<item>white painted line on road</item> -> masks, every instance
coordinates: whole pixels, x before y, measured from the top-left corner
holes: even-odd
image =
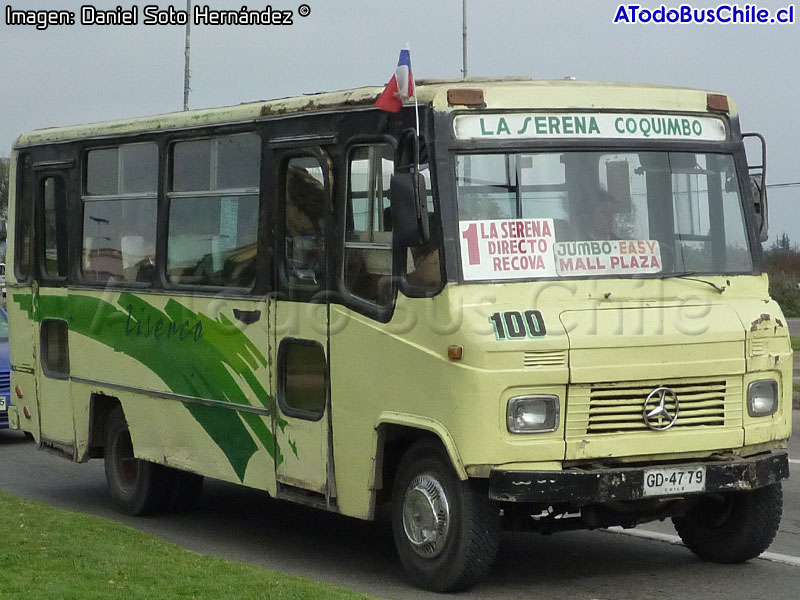
[[[788,462],[791,464],[800,464],[800,460],[796,459],[788,459]]]
[[[620,527],[613,527],[606,530],[612,533],[626,535],[668,543],[674,545],[682,545],[682,541],[680,540],[679,536],[644,530],[628,529],[624,529]],[[760,559],[792,566],[800,567],[800,557],[770,552],[765,552],[756,558]]]

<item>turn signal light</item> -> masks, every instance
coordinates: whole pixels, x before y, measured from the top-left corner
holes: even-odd
[[[482,89],[472,88],[454,88],[448,90],[447,94],[448,104],[452,106],[456,105],[473,106],[482,106],[485,104],[484,99],[484,93]]]
[[[463,355],[463,348],[458,345],[452,345],[448,347],[448,358],[452,360],[461,360]]]
[[[22,399],[23,398],[23,394],[18,384],[15,387],[15,393],[18,399]]]

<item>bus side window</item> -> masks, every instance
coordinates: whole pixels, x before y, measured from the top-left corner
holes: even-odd
[[[42,181],[42,204],[44,221],[43,226],[43,269],[45,274],[52,277],[66,277],[68,266],[67,243],[67,226],[68,222],[67,213],[67,198],[66,183],[61,176],[50,176]]]
[[[157,210],[158,148],[155,143],[135,143],[116,147],[91,150],[87,153],[83,199],[82,273],[86,279],[97,281],[118,281],[150,283],[154,276],[155,243]]]
[[[310,420],[317,420],[324,414],[327,397],[327,364],[323,347],[318,343],[306,340],[285,339],[281,344],[278,359],[278,369],[280,373],[279,403],[284,412],[292,416]]]
[[[325,253],[324,242],[324,217],[325,193],[323,168],[316,158],[308,156],[290,158],[286,167],[285,187],[285,229],[283,274],[288,285],[314,290],[320,288],[324,282]]]
[[[174,144],[171,155],[171,182],[169,194],[169,220],[167,262],[167,278],[175,284],[248,288],[255,282],[259,209],[260,159],[260,137],[253,132],[198,140],[181,141]]]
[[[27,281],[30,273],[31,257],[33,202],[31,191],[32,189],[30,160],[28,156],[20,154],[17,165],[19,175],[17,181],[17,201],[16,205],[17,219],[15,239],[16,245],[16,277],[19,282]]]
[[[387,144],[355,146],[349,155],[347,210],[345,222],[344,259],[343,279],[346,289],[352,294],[381,306],[389,305],[392,300],[392,233],[390,189],[390,181],[394,169],[393,148]]]

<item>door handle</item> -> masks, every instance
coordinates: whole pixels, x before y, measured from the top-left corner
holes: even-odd
[[[235,318],[245,324],[251,324],[257,322],[260,318],[261,314],[261,310],[241,310],[234,307],[233,312]]]

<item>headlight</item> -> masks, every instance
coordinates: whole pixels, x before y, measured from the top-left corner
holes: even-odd
[[[559,400],[558,396],[542,395],[536,396],[520,396],[511,398],[508,402],[507,409],[507,427],[509,432],[514,433],[545,432],[553,431],[559,427]]]
[[[778,384],[776,380],[771,379],[751,382],[748,388],[748,396],[747,400],[748,414],[752,417],[756,417],[770,415],[776,412],[778,407]]]

